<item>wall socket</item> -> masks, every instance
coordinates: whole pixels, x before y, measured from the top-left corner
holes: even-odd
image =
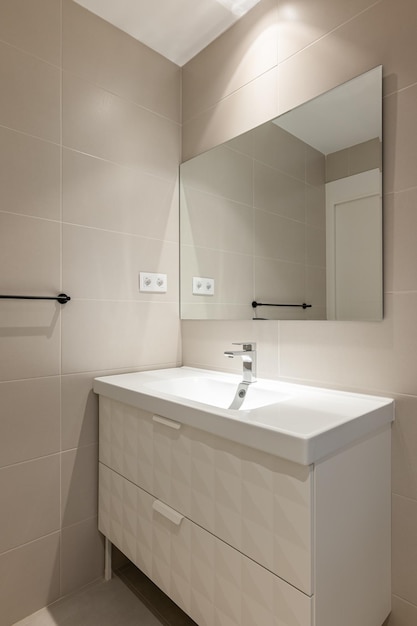
[[[193,277],[192,282],[192,291],[193,295],[197,295],[214,296],[214,279],[205,277]]]
[[[148,272],[140,272],[139,277],[139,290],[142,292],[167,293],[167,274],[156,273]]]

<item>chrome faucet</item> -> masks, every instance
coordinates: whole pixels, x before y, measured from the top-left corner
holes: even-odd
[[[244,342],[242,343],[233,343],[232,345],[242,346],[242,350],[234,351],[225,351],[223,354],[229,358],[241,357],[243,362],[243,382],[248,384],[256,382],[256,367],[257,363],[256,358],[256,342]]]

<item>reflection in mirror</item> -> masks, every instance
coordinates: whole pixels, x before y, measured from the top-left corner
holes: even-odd
[[[382,320],[382,173],[381,166],[382,116],[381,112],[382,68],[378,67],[285,114],[184,163],[180,167],[180,215],[181,319],[301,319]]]

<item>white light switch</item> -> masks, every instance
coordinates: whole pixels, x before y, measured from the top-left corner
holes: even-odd
[[[214,279],[205,277],[193,277],[192,286],[192,291],[193,295],[207,295],[211,296],[214,295]]]
[[[167,276],[166,274],[147,272],[140,272],[139,277],[139,290],[142,292],[167,293]]]

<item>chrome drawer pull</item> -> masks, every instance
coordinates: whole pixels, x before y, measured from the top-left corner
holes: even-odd
[[[161,501],[155,500],[152,506],[153,510],[159,513],[164,517],[176,525],[179,526],[184,516],[179,513]]]

